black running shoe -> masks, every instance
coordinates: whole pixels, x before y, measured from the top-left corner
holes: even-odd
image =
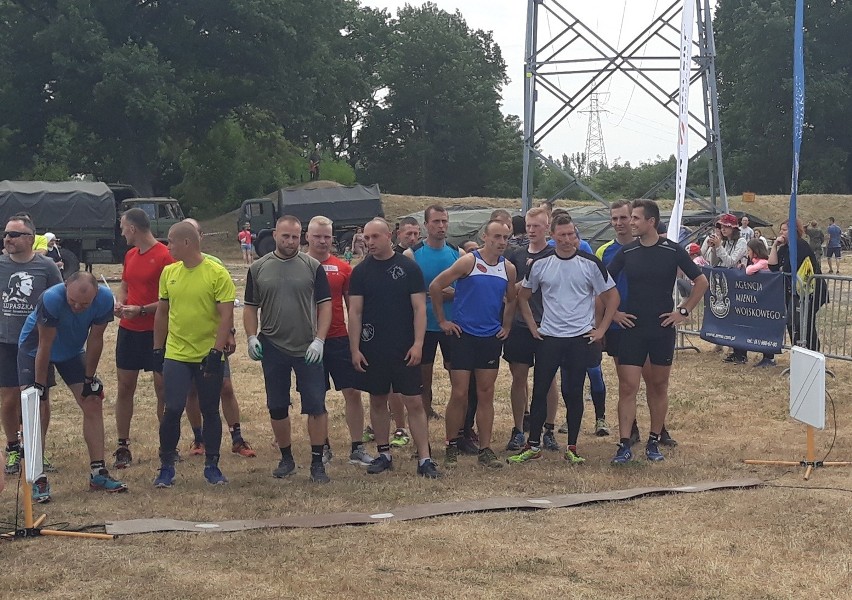
[[[460,437],[458,440],[458,448],[461,453],[467,455],[478,455],[480,449],[473,440],[467,437]]]
[[[661,433],[659,444],[664,446],[673,448],[677,446],[678,442],[673,439],[667,429],[664,427]]]
[[[383,454],[379,454],[372,462],[366,471],[369,474],[377,474],[394,469],[393,468],[392,461]]]
[[[422,464],[418,466],[417,470],[417,474],[425,478],[430,479],[437,479],[443,477],[443,473],[438,470],[436,464],[430,458]]]

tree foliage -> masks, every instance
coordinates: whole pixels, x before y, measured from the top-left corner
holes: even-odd
[[[719,0],[715,18],[720,114],[728,191],[735,193],[748,190],[766,193],[789,192],[792,160],[792,66],[794,0]],[[846,193],[852,190],[852,123],[847,116],[852,109],[852,83],[849,72],[849,57],[852,52],[852,5],[848,2],[812,2],[806,4],[804,49],[806,86],[805,121],[800,169],[800,191]]]

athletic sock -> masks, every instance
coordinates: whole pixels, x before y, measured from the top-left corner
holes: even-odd
[[[323,451],[324,446],[321,444],[319,445],[311,445],[311,464],[315,464],[322,463]]]
[[[205,467],[210,466],[217,466],[220,458],[220,454],[205,454]]]
[[[288,458],[292,459],[292,454],[291,445],[287,445],[289,446],[279,448],[281,453],[282,459],[288,459]]]
[[[7,443],[6,450],[8,452],[16,451],[20,452],[21,448],[21,443],[17,440],[15,440],[15,441]]]
[[[648,442],[651,443],[651,442],[658,443],[660,439],[660,435],[652,432],[649,435]]]
[[[458,447],[459,439],[459,437],[448,440],[447,439],[446,445],[452,447]]]
[[[519,429],[518,428],[513,426],[512,431],[512,435],[514,438],[514,435],[519,434],[523,434],[523,432]]]
[[[527,442],[531,449],[539,449],[540,447],[540,440],[528,440],[528,442]]]
[[[352,441],[351,444],[351,448],[350,452],[354,452],[359,449],[362,445],[362,442],[358,441]]]
[[[121,447],[128,447],[130,442],[130,438],[119,438],[118,441],[118,446]]]
[[[426,462],[431,460],[430,456],[425,458],[423,458],[419,459],[419,466],[423,466]]]
[[[192,427],[192,431],[194,436],[194,442],[197,443],[203,443],[202,427]]]
[[[92,476],[96,476],[100,474],[102,470],[106,471],[105,463],[104,459],[90,462],[90,467]]]
[[[377,444],[377,449],[378,453],[385,456],[388,460],[392,460],[392,458],[389,444]]]
[[[232,443],[237,443],[243,440],[242,439],[240,424],[237,422],[231,427],[229,429],[231,435]]]
[[[631,442],[630,438],[620,438],[620,444],[621,446],[629,448],[631,446]]]
[[[551,423],[545,423],[544,426],[544,430],[547,432],[553,433],[553,432],[555,428],[555,424]]]

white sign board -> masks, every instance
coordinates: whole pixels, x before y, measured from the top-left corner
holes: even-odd
[[[789,408],[791,417],[796,420],[819,429],[824,429],[825,425],[825,357],[820,353],[799,347],[793,347],[792,351],[790,371],[790,401]]]

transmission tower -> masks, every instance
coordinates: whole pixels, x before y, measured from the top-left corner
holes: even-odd
[[[543,153],[538,147],[556,128],[597,92],[616,74],[625,76],[662,106],[671,115],[672,131],[677,128],[679,91],[665,89],[658,80],[663,72],[680,72],[680,36],[683,0],[674,0],[637,35],[622,48],[616,49],[597,34],[596,27],[587,26],[564,6],[565,0],[528,0],[524,74],[524,167],[522,187],[523,209],[527,210],[532,202],[534,164],[538,160],[565,176],[565,186],[554,197],[576,186],[603,204],[609,205],[603,198]],[[727,212],[727,200],[723,171],[715,70],[715,44],[712,25],[712,7],[715,0],[694,0],[696,4],[695,16],[697,31],[692,48],[691,84],[700,83],[703,108],[700,115],[690,111],[690,129],[701,148],[690,157],[690,163],[703,156],[707,159],[709,200],[687,187],[687,198],[714,212]],[[556,100],[558,108],[541,115],[535,110],[539,91],[543,91]],[[674,185],[675,171],[657,184],[644,195],[653,198]],[[540,27],[539,17],[543,13],[549,22],[546,28]],[[550,30],[550,20],[560,25]],[[562,74],[570,85],[562,86]]]
[[[594,93],[590,95],[590,104],[588,109],[580,112],[589,114],[585,153],[585,175],[589,176],[601,169],[607,167],[607,161],[605,148],[600,119],[600,113],[598,97],[598,93]]]

